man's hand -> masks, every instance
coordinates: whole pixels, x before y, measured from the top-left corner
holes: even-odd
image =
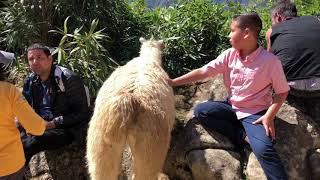
[[[51,129],[52,129],[56,128],[55,123],[52,121],[45,121],[46,125],[46,130]]]
[[[253,122],[253,124],[257,124],[261,123],[264,127],[266,131],[266,135],[271,137],[274,141],[276,135],[275,131],[274,118],[269,118],[265,115],[262,116],[257,120]]]

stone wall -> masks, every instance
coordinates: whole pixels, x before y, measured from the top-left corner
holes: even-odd
[[[233,144],[226,138],[220,134],[212,131],[203,127],[196,119],[192,119],[192,109],[200,102],[208,99],[219,100],[223,100],[226,95],[221,76],[217,78],[191,86],[186,89],[188,96],[176,95],[176,103],[177,113],[176,126],[172,133],[171,147],[168,153],[167,159],[164,170],[171,180],[196,180],[249,179],[253,180],[257,179],[261,180],[266,179],[262,170],[254,155],[251,151],[247,150],[247,155],[244,159],[240,157],[240,154],[234,150]],[[293,106],[292,102],[284,104],[277,116],[276,123],[276,127],[277,143],[275,147],[279,154],[289,174],[289,179],[296,180],[316,180],[320,179],[320,133],[319,124],[304,111],[297,106]],[[80,180],[85,179],[89,179],[87,172],[85,160],[85,147],[68,146],[54,151],[50,151],[42,152],[34,156],[30,163],[30,170],[28,173],[28,179],[45,179],[52,180],[75,179]],[[131,179],[132,168],[131,167],[132,158],[129,149],[124,153],[122,172],[118,179],[123,180]],[[307,107],[302,107],[310,112],[316,111],[320,107],[310,105]]]

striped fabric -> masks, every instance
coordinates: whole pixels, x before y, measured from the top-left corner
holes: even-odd
[[[315,78],[311,79],[305,79],[301,80],[289,81],[288,84],[291,88],[298,90],[311,91],[320,90],[320,78]]]

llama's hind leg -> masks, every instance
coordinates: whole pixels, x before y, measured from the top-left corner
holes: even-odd
[[[98,145],[97,144],[93,147],[92,151],[94,151],[95,157],[90,161],[89,162],[89,172],[92,180],[117,180],[120,172],[120,165],[122,157],[122,153],[124,148],[125,142],[125,138],[123,137],[120,141],[114,142],[111,143],[113,144],[108,144],[104,142]]]
[[[145,134],[140,135],[142,136],[137,136],[137,139],[130,142],[130,138],[129,141],[130,147],[134,158],[133,173],[134,180],[157,180],[159,175],[162,171],[168,148],[167,142],[165,142],[163,138],[160,140],[157,136],[156,138],[151,135]]]

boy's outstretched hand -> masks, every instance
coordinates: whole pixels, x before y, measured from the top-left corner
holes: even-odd
[[[174,83],[172,79],[167,79],[167,81],[170,86],[174,86]]]

